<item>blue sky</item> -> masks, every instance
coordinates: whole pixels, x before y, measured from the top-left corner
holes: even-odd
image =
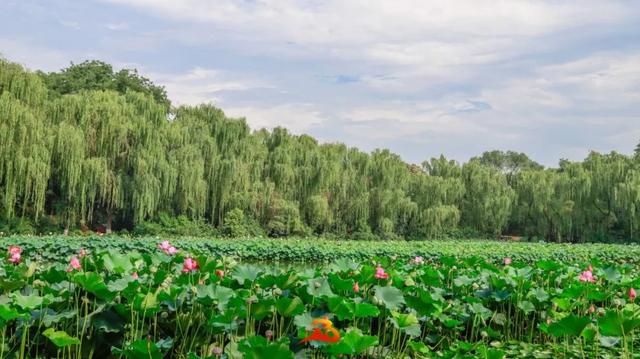
[[[121,67],[134,67],[157,83],[165,85],[174,104],[213,103],[231,116],[244,117],[253,128],[283,126],[295,133],[309,133],[324,142],[343,142],[367,151],[387,147],[413,164],[441,154],[462,161],[489,149],[521,150],[545,165],[555,166],[559,158],[582,160],[590,150],[630,153],[640,140],[640,1],[603,1],[383,0],[101,0],[3,0],[0,4],[0,54],[32,69],[55,70],[86,59],[100,59]]]

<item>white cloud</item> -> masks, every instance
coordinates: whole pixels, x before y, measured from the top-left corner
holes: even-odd
[[[297,133],[308,132],[328,141],[340,140],[367,148],[389,146],[406,156],[424,158],[443,152],[466,158],[491,148],[523,150],[549,165],[561,157],[580,159],[590,148],[630,150],[640,137],[640,58],[637,21],[640,16],[640,6],[632,1],[478,0],[180,0],[100,0],[126,8],[126,16],[115,17],[108,5],[103,17],[93,25],[82,21],[83,32],[97,31],[100,35],[66,43],[64,52],[49,50],[52,45],[46,36],[27,34],[22,44],[7,37],[0,39],[0,48],[8,56],[34,68],[55,69],[68,64],[68,58],[78,61],[89,52],[113,64],[135,62],[143,75],[167,87],[171,99],[178,104],[214,103],[232,116],[245,117],[253,128],[285,126]],[[145,25],[146,31],[136,31],[138,22]],[[186,72],[175,68],[194,65]]]
[[[56,71],[69,64],[69,54],[49,48],[15,40],[0,37],[0,54],[8,60],[19,63],[32,70]]]
[[[222,101],[221,92],[226,91],[243,91],[255,88],[264,87],[269,87],[265,82],[246,78],[219,70],[196,67],[185,73],[181,73],[177,74],[173,73],[150,73],[148,77],[152,78],[154,82],[165,86],[169,97],[176,105],[196,105],[202,103],[218,103]]]
[[[196,67],[185,73],[173,74],[152,74],[148,75],[157,83],[165,86],[169,97],[175,105],[197,105],[203,103],[211,103],[222,108],[229,117],[245,117],[252,129],[271,128],[281,126],[299,134],[307,131],[312,127],[327,120],[314,105],[309,103],[266,104],[262,103],[239,103],[227,100],[225,95],[231,92],[239,92],[260,89],[273,89],[272,85],[263,80],[249,78],[243,75],[219,70]]]
[[[129,25],[128,24],[124,22],[119,22],[121,23],[112,23],[106,24],[106,28],[113,31],[121,31],[129,29]]]
[[[576,112],[585,112],[585,120],[592,116],[588,112],[619,111],[630,111],[640,116],[638,105],[640,101],[640,52],[634,53],[611,53],[595,54],[575,61],[542,67],[535,70],[531,76],[508,79],[498,87],[485,89],[480,96],[497,109],[513,115],[552,110],[572,110]],[[558,121],[550,116],[548,121]],[[597,117],[603,115],[598,112]]]
[[[567,34],[614,26],[636,19],[640,14],[640,8],[627,2],[590,0],[566,2],[518,0],[504,1],[482,0],[331,0],[322,2],[289,0],[255,1],[223,0],[101,0],[134,8],[174,22],[172,38],[188,46],[204,46],[223,43],[238,56],[264,56],[280,61],[289,60],[347,64],[357,70],[362,82],[372,90],[390,94],[409,94],[452,84],[471,83],[482,77],[482,81],[494,81],[485,73],[489,67],[520,60],[538,52],[553,52],[567,38]],[[540,102],[555,106],[562,103],[562,99],[549,97],[544,93],[537,93]]]
[[[404,65],[428,64],[432,66],[450,66],[454,64],[476,64],[499,60],[506,55],[526,51],[526,39],[587,26],[600,26],[614,23],[633,17],[633,12],[620,3],[595,1],[576,2],[559,4],[555,2],[514,0],[497,2],[492,0],[398,0],[391,2],[384,0],[336,0],[321,2],[286,0],[267,1],[197,0],[103,0],[138,8],[169,19],[213,26],[217,29],[223,29],[231,41],[246,41],[263,45],[254,47],[256,51],[269,51],[274,46],[289,43],[302,47],[309,57],[319,56],[370,60],[393,66]],[[281,46],[276,46],[280,57],[296,50],[288,49],[283,52]],[[208,39],[204,34],[200,39]]]
[[[80,29],[80,25],[79,23],[75,21],[63,20],[59,20],[59,22],[62,26],[70,28],[77,30]]]
[[[242,117],[246,118],[248,124],[254,129],[258,129],[265,128],[270,129],[279,126],[284,127],[296,134],[301,134],[306,132],[314,126],[325,122],[327,118],[311,104],[296,104],[286,104],[271,106],[266,106],[224,107],[224,110],[227,115],[233,117]]]

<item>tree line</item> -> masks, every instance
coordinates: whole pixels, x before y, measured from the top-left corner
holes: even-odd
[[[337,143],[321,143],[307,135],[293,135],[283,128],[251,131],[244,119],[232,119],[211,105],[172,107],[164,90],[133,70],[114,71],[110,65],[96,61],[84,62],[55,73],[31,72],[16,64],[0,60],[0,228],[6,232],[95,230],[99,228],[146,233],[182,226],[204,234],[285,236],[290,235],[331,234],[353,238],[435,238],[456,235],[517,235],[562,242],[611,241],[639,242],[640,238],[640,144],[635,155],[590,153],[583,162],[560,161],[558,168],[544,168],[521,153],[492,151],[461,164],[440,155],[419,165],[404,163],[399,156],[384,149],[368,153]]]

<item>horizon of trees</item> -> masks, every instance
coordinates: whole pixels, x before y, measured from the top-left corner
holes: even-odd
[[[285,128],[251,131],[245,120],[228,118],[221,110],[209,105],[172,107],[164,89],[132,70],[114,71],[110,65],[91,60],[54,73],[31,72],[18,65],[0,59],[0,230],[18,232],[41,228],[66,231],[82,228],[154,232],[170,226],[190,225],[207,234],[210,229],[229,236],[265,234],[272,236],[330,234],[355,238],[432,238],[470,232],[493,237],[502,234],[543,238],[559,242],[611,241],[640,242],[640,143],[634,155],[592,153],[582,162],[561,160],[558,168],[545,168],[520,152],[489,151],[462,164],[442,156],[424,161],[421,165],[409,164],[387,149],[366,153],[339,143],[321,144],[309,135],[291,135]]]

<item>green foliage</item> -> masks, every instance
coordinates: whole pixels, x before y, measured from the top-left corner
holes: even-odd
[[[78,93],[84,91],[99,91],[112,90],[124,94],[128,91],[134,91],[150,95],[154,100],[168,109],[170,106],[170,102],[166,94],[164,87],[153,84],[150,80],[138,74],[137,70],[133,69],[125,69],[115,72],[110,64],[95,60],[85,61],[79,64],[72,64],[59,72],[54,72],[48,73],[38,72],[38,75],[43,79],[50,90],[58,95]]]
[[[498,150],[484,152],[480,157],[471,159],[473,161],[477,161],[483,165],[493,167],[504,173],[509,177],[523,170],[532,170],[537,171],[543,169],[543,166],[532,160],[525,154],[512,151],[503,152]]]
[[[262,230],[258,224],[251,219],[246,217],[241,209],[235,208],[225,215],[223,224],[220,229],[220,233],[224,236],[233,238],[246,237],[255,237],[263,234]]]
[[[342,240],[318,238],[246,238],[240,241],[224,239],[183,237],[171,241],[184,250],[234,257],[241,260],[254,261],[268,259],[280,262],[299,262],[324,263],[344,259],[362,261],[377,257],[389,257],[400,258],[408,261],[418,255],[427,260],[434,260],[441,257],[456,257],[462,259],[480,257],[488,261],[501,262],[506,256],[521,262],[543,265],[551,271],[554,267],[541,262],[547,259],[567,263],[588,263],[596,259],[605,262],[617,262],[640,263],[640,246],[635,246],[612,244],[583,244],[579,246],[568,244],[501,242],[491,240],[447,239],[443,240],[419,241]],[[138,251],[144,253],[155,252],[158,241],[157,237],[136,238],[112,236],[86,236],[0,237],[0,249],[17,243],[31,252],[38,252],[43,260],[53,261],[60,257],[74,255],[82,247],[92,252],[111,251]]]
[[[465,194],[462,203],[462,214],[463,222],[467,225],[478,229],[482,232],[499,235],[507,225],[511,211],[512,204],[516,196],[515,192],[508,184],[505,176],[496,170],[489,167],[485,167],[473,161],[464,165],[462,171],[462,176],[465,188]]]
[[[181,215],[177,217],[172,217],[166,213],[162,212],[155,221],[146,221],[137,224],[134,229],[133,234],[141,236],[150,235],[190,236],[212,237],[217,235],[217,230],[210,225],[200,220],[190,220],[187,216]]]
[[[137,358],[291,358],[312,355],[319,358],[345,356],[367,358],[441,357],[497,358],[526,357],[633,357],[638,344],[639,308],[627,294],[630,287],[640,282],[638,268],[621,257],[600,256],[598,263],[577,256],[578,263],[567,260],[571,252],[590,251],[589,245],[527,245],[542,261],[514,261],[508,265],[488,255],[486,260],[476,256],[496,252],[496,242],[462,242],[450,250],[461,254],[464,247],[472,256],[435,256],[421,262],[388,255],[377,257],[367,253],[363,261],[342,260],[326,265],[275,265],[271,263],[243,263],[213,254],[203,240],[171,240],[178,253],[171,256],[157,247],[160,238],[132,243],[107,236],[80,242],[86,250],[75,267],[69,267],[68,258],[79,255],[75,241],[56,238],[58,244],[76,252],[58,251],[49,259],[45,238],[4,238],[9,244],[22,246],[21,263],[0,262],[2,301],[0,305],[0,356],[83,358],[87,356]],[[406,242],[386,242],[384,247],[398,246],[400,252],[418,254],[423,241],[410,248]],[[317,330],[336,341],[327,343],[316,340],[306,343],[301,340]],[[598,246],[602,253],[639,251],[632,246]],[[579,273],[591,262],[595,283],[579,281]],[[198,262],[196,270],[183,270],[188,258]],[[390,277],[383,280],[375,276],[378,264]],[[268,248],[289,240],[263,240]],[[363,242],[332,243],[336,249]],[[542,248],[553,248],[566,257],[556,257]],[[359,247],[364,251],[378,243],[373,242]],[[272,258],[260,248],[262,258]],[[237,244],[244,241],[220,241]]]
[[[59,72],[33,74],[18,65],[0,61],[0,231],[12,233],[58,233],[121,230],[141,235],[164,234],[207,236],[220,232],[228,237],[268,235],[275,237],[312,234],[364,240],[427,239],[458,237],[467,232],[491,238],[505,234],[563,242],[615,241],[640,242],[640,163],[637,156],[592,153],[582,162],[561,161],[559,169],[545,169],[520,152],[489,151],[463,165],[441,156],[418,165],[408,164],[387,149],[367,153],[335,143],[321,144],[308,135],[293,135],[283,128],[251,131],[245,120],[229,118],[221,110],[210,105],[171,107],[163,90],[133,70],[114,71],[111,65],[96,60],[75,64]]]
[[[302,221],[300,217],[299,211],[297,206],[291,202],[277,199],[273,204],[271,210],[272,216],[267,225],[267,229],[270,236],[275,237],[279,237],[293,235],[303,235],[307,233],[307,229]]]

